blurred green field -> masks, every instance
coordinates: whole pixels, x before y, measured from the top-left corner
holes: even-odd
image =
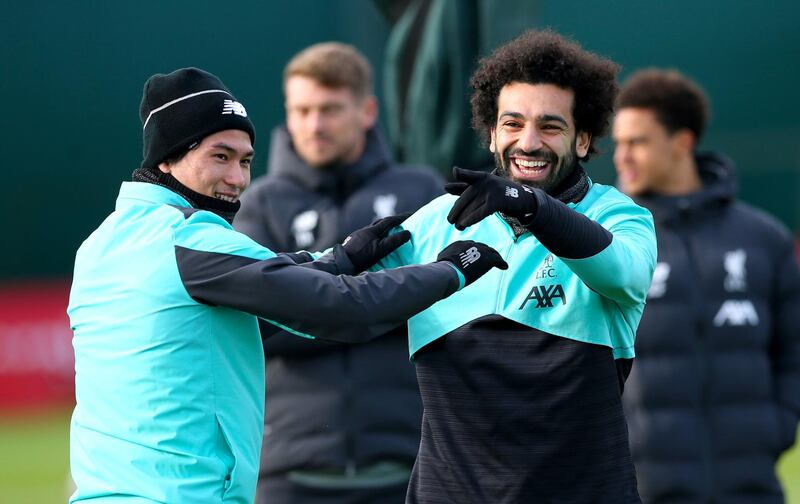
[[[65,503],[70,493],[68,476],[69,430],[69,421],[71,408],[0,418],[0,501],[11,503],[44,504]]]
[[[65,503],[70,492],[68,478],[69,420],[70,410],[62,409],[48,412],[8,418],[0,417],[0,501],[12,503],[39,504]],[[778,470],[787,494],[786,504],[800,504],[800,448],[796,448],[781,459]]]

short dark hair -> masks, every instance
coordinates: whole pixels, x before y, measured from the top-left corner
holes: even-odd
[[[372,74],[371,66],[365,56],[354,47],[350,45],[337,42],[325,42],[312,45],[300,52],[291,59],[284,70],[284,86],[290,77],[297,75],[310,78],[327,88],[338,89],[344,88],[350,90],[356,98],[364,98],[373,93]]]
[[[573,114],[576,130],[591,133],[591,142],[585,160],[596,154],[595,141],[607,133],[618,88],[616,77],[620,67],[616,63],[584,50],[577,43],[549,30],[536,31],[530,30],[497,49],[490,55],[482,59],[470,82],[473,92],[471,99],[473,127],[485,141],[489,142],[491,129],[495,126],[497,118],[497,102],[501,89],[512,82],[535,84],[552,84],[574,93]]]
[[[671,133],[684,129],[691,130],[698,142],[703,134],[710,115],[708,100],[703,90],[698,84],[676,70],[665,70],[652,68],[633,73],[623,86],[617,101],[617,109],[628,108],[637,108],[652,109],[660,123]]]

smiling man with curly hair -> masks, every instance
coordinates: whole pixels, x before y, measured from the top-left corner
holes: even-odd
[[[459,293],[409,320],[410,349],[415,363],[424,407],[421,444],[409,487],[408,503],[640,503],[621,402],[622,389],[634,356],[633,341],[656,260],[655,234],[651,214],[612,187],[592,183],[580,163],[596,153],[595,143],[608,129],[617,90],[617,65],[550,31],[531,31],[506,44],[481,61],[472,79],[473,125],[485,140],[497,163],[494,174],[454,169],[455,181],[445,188],[450,193],[431,202],[402,224],[413,239],[382,262],[384,267],[423,263],[444,244],[467,238],[491,243],[509,263],[508,271],[486,274],[470,292]]]

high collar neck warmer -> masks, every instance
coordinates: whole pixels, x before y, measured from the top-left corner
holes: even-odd
[[[164,173],[159,170],[152,170],[140,167],[135,170],[132,175],[132,180],[136,182],[143,182],[150,183],[164,187],[175,192],[184,198],[194,208],[209,211],[218,215],[231,224],[240,207],[240,201],[230,202],[204,195],[200,193],[196,192],[182,184],[169,173]]]
[[[577,203],[583,199],[589,189],[589,179],[581,165],[577,165],[557,187],[548,192],[550,196],[564,203]],[[517,237],[528,231],[526,227],[520,223],[518,219],[501,213],[502,218],[509,224]]]

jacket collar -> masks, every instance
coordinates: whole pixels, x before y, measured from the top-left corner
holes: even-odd
[[[137,203],[160,204],[174,205],[184,207],[190,207],[189,202],[177,193],[165,187],[145,182],[123,182],[120,188],[119,194],[117,198],[115,209],[119,210]]]
[[[233,202],[229,202],[205,195],[197,192],[184,185],[168,173],[164,173],[157,169],[149,169],[140,167],[135,170],[132,175],[133,182],[142,182],[152,184],[166,188],[180,195],[191,207],[212,212],[225,219],[228,223],[232,223],[235,216],[241,205],[240,201]]]
[[[309,166],[297,155],[286,127],[282,126],[273,130],[271,141],[267,175],[288,178],[312,191],[324,193],[339,199],[344,199],[377,173],[388,168],[391,162],[389,150],[383,137],[376,127],[371,128],[367,133],[364,152],[356,162],[347,165],[333,166],[321,169]]]
[[[578,203],[584,198],[588,191],[590,186],[589,178],[582,166],[578,164],[559,185],[548,193],[552,197],[564,203]]]

